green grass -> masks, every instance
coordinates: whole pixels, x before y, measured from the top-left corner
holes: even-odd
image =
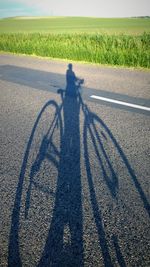
[[[150,19],[108,19],[86,18],[75,18],[51,17],[53,18],[37,19],[6,19],[0,20],[0,51],[41,56],[44,57],[48,57],[96,63],[103,64],[107,64],[119,66],[138,67],[150,68],[150,30]]]
[[[0,33],[31,33],[35,32],[40,33],[57,33],[55,34],[62,33],[96,33],[105,34],[103,33],[112,34],[119,34],[136,35],[141,34],[144,32],[150,32],[150,19],[138,18],[100,18],[78,17],[58,17],[36,18],[17,18],[4,19],[0,19]]]

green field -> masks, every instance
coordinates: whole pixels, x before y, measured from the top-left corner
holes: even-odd
[[[0,19],[0,33],[16,33],[20,32],[33,33],[33,32],[44,33],[84,33],[117,34],[125,34],[138,35],[144,32],[150,32],[150,18],[121,18],[97,18],[75,17],[55,17],[41,18],[15,17],[17,18],[4,19]]]
[[[0,51],[4,51],[8,52],[26,54],[65,59],[80,61],[84,61],[94,63],[126,66],[133,67],[141,67],[150,68],[150,18],[137,18],[115,19],[90,18],[76,17],[60,17],[38,18],[23,18],[0,19]]]

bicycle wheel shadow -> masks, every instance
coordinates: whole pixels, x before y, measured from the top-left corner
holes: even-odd
[[[145,209],[149,212],[149,207],[148,202],[140,184],[137,179],[131,167],[127,158],[110,130],[105,123],[84,104],[80,95],[74,93],[76,77],[72,70],[72,66],[69,66],[66,95],[64,97],[63,90],[58,90],[62,97],[62,103],[59,107],[55,101],[48,101],[41,110],[36,120],[29,139],[21,168],[16,194],[12,216],[9,244],[8,261],[8,266],[14,266],[19,267],[23,266],[20,249],[21,249],[19,242],[21,200],[23,192],[23,185],[25,181],[26,171],[29,155],[34,137],[40,120],[48,107],[53,105],[54,111],[54,118],[48,127],[48,129],[40,141],[39,148],[34,159],[31,164],[29,174],[29,184],[26,192],[25,209],[25,218],[27,221],[30,210],[32,191],[32,186],[36,186],[39,191],[42,190],[46,194],[51,194],[50,190],[45,187],[35,183],[34,179],[37,173],[41,174],[40,172],[41,166],[45,159],[57,169],[57,179],[52,212],[49,228],[47,232],[47,237],[38,261],[36,259],[36,266],[40,267],[55,266],[84,266],[84,251],[85,249],[83,236],[84,234],[83,226],[84,222],[82,196],[81,151],[82,141],[81,136],[83,133],[83,138],[84,158],[88,184],[90,200],[94,219],[98,235],[99,245],[102,254],[104,267],[109,267],[113,266],[110,250],[107,240],[106,230],[104,226],[101,208],[97,200],[96,189],[93,178],[93,170],[91,165],[90,156],[89,137],[100,168],[102,177],[113,199],[117,198],[118,188],[118,175],[111,162],[111,159],[106,150],[104,144],[104,140],[108,136],[110,141],[116,149],[119,156],[123,162],[144,204]],[[126,266],[121,250],[118,243],[116,235],[113,239],[115,247],[119,266]],[[60,141],[58,147],[54,141],[56,127],[60,129]],[[81,132],[80,119],[81,109],[84,117],[83,132]],[[97,128],[97,123],[102,128],[101,135]],[[106,166],[109,170],[109,174],[107,173]]]

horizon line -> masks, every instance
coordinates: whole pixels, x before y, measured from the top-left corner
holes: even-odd
[[[139,16],[141,15],[135,16],[125,16],[117,17],[119,16],[113,17],[108,17],[104,16],[106,17],[89,16],[80,16],[76,15],[72,16],[66,15],[68,16],[58,15],[19,15],[15,16],[12,16],[0,17],[0,19],[22,18],[49,18],[53,17],[54,19],[54,17],[59,18],[72,18],[70,17],[75,18],[94,18],[111,19],[132,18],[150,18],[150,15],[143,15]]]

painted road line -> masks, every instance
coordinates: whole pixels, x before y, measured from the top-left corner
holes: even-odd
[[[148,111],[150,111],[150,107],[143,106],[130,103],[117,100],[113,99],[111,99],[99,96],[93,95],[89,96],[94,99],[96,99],[108,102],[117,104],[127,106],[133,108],[140,109]]]

